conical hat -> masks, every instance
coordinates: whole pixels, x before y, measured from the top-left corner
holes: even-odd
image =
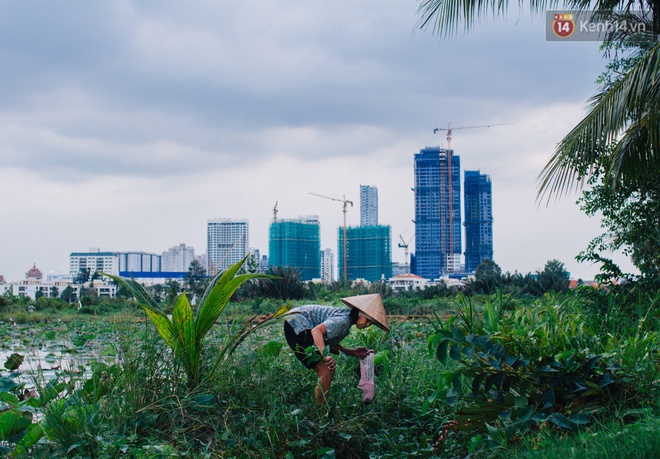
[[[375,325],[384,330],[389,332],[390,331],[387,319],[387,315],[380,294],[371,294],[367,295],[361,295],[343,298],[340,300],[350,307],[354,307],[364,313]]]

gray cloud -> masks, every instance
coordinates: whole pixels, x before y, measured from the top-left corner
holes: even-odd
[[[57,189],[56,213],[51,216],[52,238],[61,239],[66,251],[85,249],[86,244],[145,247],[158,238],[137,236],[151,232],[151,218],[164,228],[159,251],[177,243],[177,238],[196,240],[197,250],[202,252],[205,219],[220,216],[253,218],[256,243],[265,251],[268,207],[253,189],[268,183],[267,200],[276,192],[289,197],[291,216],[313,212],[322,204],[300,198],[309,191],[340,195],[371,181],[382,189],[383,207],[396,235],[410,227],[412,155],[426,144],[445,144],[444,135],[432,135],[433,127],[516,123],[502,128],[454,132],[453,143],[465,166],[491,174],[504,200],[517,195],[533,208],[535,178],[555,144],[577,119],[603,65],[595,43],[545,43],[543,21],[519,13],[475,28],[471,33],[445,40],[415,28],[417,3],[392,1],[257,1],[135,2],[128,0],[107,3],[66,1],[38,5],[16,1],[0,3],[0,62],[3,86],[0,92],[0,175],[6,178],[0,192],[13,197],[12,208],[22,219],[0,228],[0,240],[13,247],[29,246],[22,236],[33,231],[40,199]],[[87,213],[79,217],[78,234],[89,232],[96,236],[71,239],[67,220],[78,208],[79,195],[89,197]],[[28,259],[14,251],[12,259],[0,259],[0,274],[23,272]],[[105,212],[91,212],[94,206],[113,209],[113,216],[134,222],[125,238]],[[170,227],[166,218],[173,205],[187,216],[186,224]],[[333,247],[334,217],[328,216],[324,245]],[[52,250],[46,249],[47,263],[55,264]],[[218,204],[226,194],[233,196],[231,204]],[[192,227],[201,228],[196,236],[186,236]]]

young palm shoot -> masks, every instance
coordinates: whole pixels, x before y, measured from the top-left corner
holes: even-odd
[[[161,310],[156,300],[135,280],[103,273],[117,282],[133,295],[138,305],[142,307],[162,338],[183,366],[190,387],[196,387],[201,382],[200,366],[204,339],[224,310],[233,294],[244,281],[257,278],[273,278],[273,276],[262,274],[237,274],[247,257],[215,277],[210,283],[199,302],[196,318],[184,291],[177,299],[171,319]],[[220,352],[219,359],[232,353],[240,343],[251,333],[257,329],[269,324],[284,316],[288,310],[289,306],[283,306],[276,313],[254,325],[254,319],[249,321],[238,334],[232,337]],[[213,372],[218,367],[216,363]]]

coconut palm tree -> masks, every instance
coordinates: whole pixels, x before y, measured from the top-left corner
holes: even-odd
[[[533,12],[542,12],[549,8],[564,8],[581,12],[593,11],[593,17],[646,22],[648,32],[615,31],[605,38],[615,47],[630,43],[633,34],[639,40],[633,66],[619,79],[594,96],[584,119],[560,141],[555,151],[539,176],[538,199],[557,197],[580,186],[601,166],[606,170],[606,184],[614,186],[624,180],[634,179],[640,171],[657,170],[660,162],[660,44],[658,40],[660,29],[660,0],[599,0],[595,2],[583,0],[530,0],[529,5]],[[486,16],[505,16],[509,5],[507,0],[422,0],[419,9],[421,28],[432,27],[435,33],[447,36],[456,32],[461,24],[468,31],[477,20]],[[520,7],[525,2],[518,0]]]

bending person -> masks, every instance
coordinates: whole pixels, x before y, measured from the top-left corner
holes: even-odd
[[[388,332],[389,328],[386,312],[380,294],[371,294],[349,297],[341,299],[349,308],[314,305],[306,305],[295,308],[290,311],[290,315],[283,325],[287,342],[300,362],[308,369],[313,369],[319,379],[319,383],[315,389],[315,399],[318,404],[324,404],[334,376],[336,363],[332,356],[324,356],[325,347],[329,346],[329,351],[334,354],[342,353],[362,359],[373,351],[360,347],[353,349],[344,347],[339,343],[349,334],[351,326],[355,325],[359,329],[367,328],[373,324]],[[309,353],[305,350],[313,345],[318,352]]]

